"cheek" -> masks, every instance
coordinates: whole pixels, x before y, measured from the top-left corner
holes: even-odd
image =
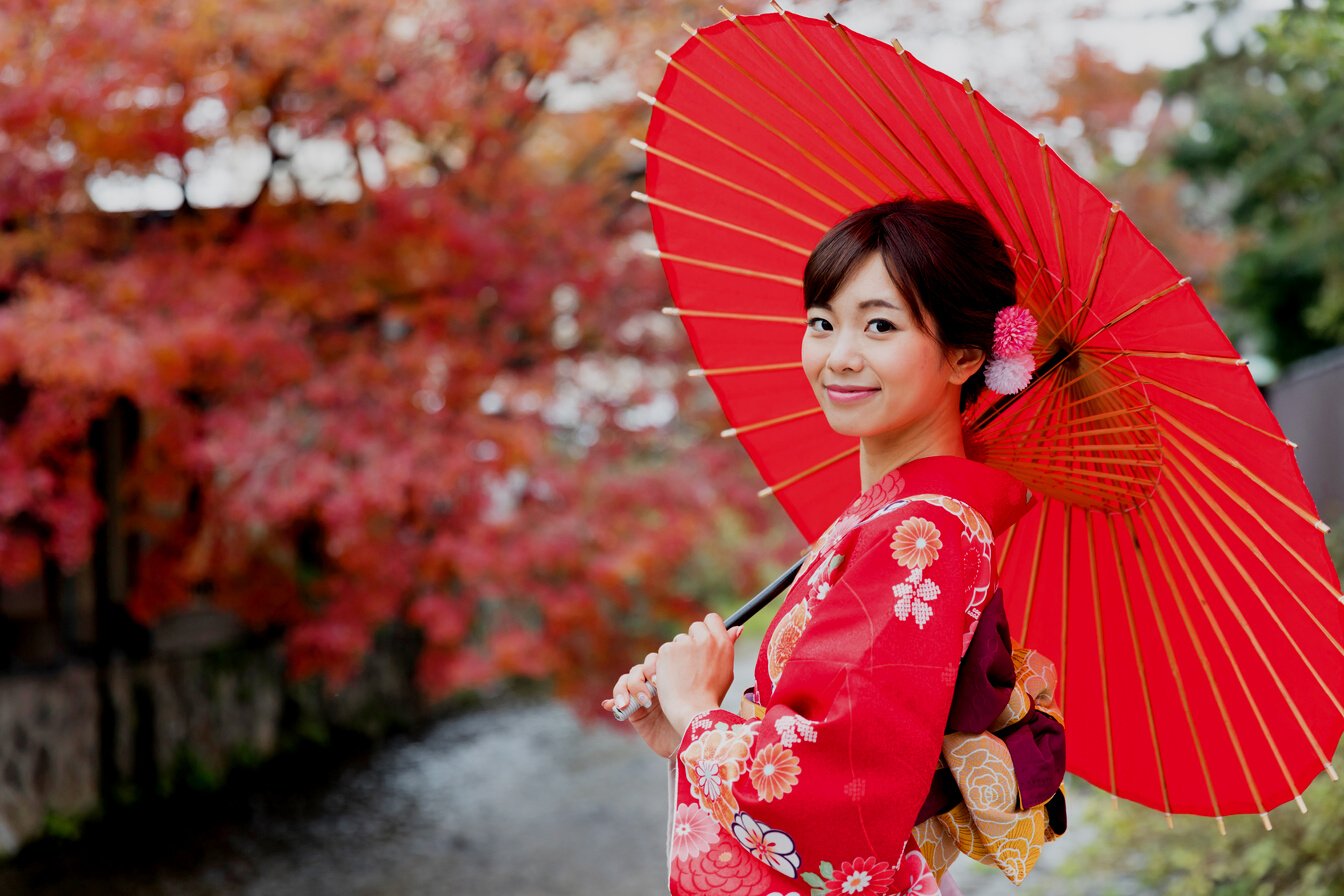
[[[801,348],[801,363],[804,371],[809,380],[813,379],[818,371],[825,365],[826,353],[814,338],[804,337]]]

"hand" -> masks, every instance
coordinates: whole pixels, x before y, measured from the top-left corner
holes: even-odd
[[[661,708],[679,743],[692,717],[704,711],[718,708],[733,680],[733,659],[734,645],[742,630],[739,625],[728,631],[718,613],[710,613],[703,621],[694,623],[687,632],[662,645],[657,656],[657,665]]]
[[[665,758],[670,757],[679,745],[681,737],[671,726],[663,712],[657,697],[657,689],[653,681],[656,674],[658,654],[651,653],[646,656],[645,661],[632,667],[630,671],[619,678],[613,688],[613,697],[603,701],[602,706],[608,712],[625,709],[633,701],[636,705],[634,712],[626,718],[652,751]]]

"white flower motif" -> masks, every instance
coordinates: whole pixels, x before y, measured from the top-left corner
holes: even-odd
[[[809,743],[816,743],[817,736],[813,722],[801,716],[789,715],[777,719],[775,723],[775,729],[779,739],[779,744],[786,748],[791,747],[801,739]]]
[[[792,839],[785,833],[760,823],[739,811],[734,818],[731,829],[735,837],[752,856],[787,877],[797,878],[800,864],[800,860]]]
[[[905,581],[892,587],[896,600],[894,612],[898,620],[904,621],[912,615],[921,630],[934,614],[931,603],[937,599],[940,593],[940,589],[936,582],[923,580],[923,568],[914,567]]]
[[[721,780],[719,776],[719,761],[712,759],[703,759],[696,764],[695,769],[700,790],[709,801],[717,801],[721,793]]]

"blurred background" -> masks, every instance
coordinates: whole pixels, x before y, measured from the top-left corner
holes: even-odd
[[[656,55],[720,16],[712,2],[625,0],[0,0],[0,894],[651,893],[663,888],[663,767],[596,707],[615,675],[707,607],[726,611],[778,572],[804,546],[780,510],[756,498],[756,474],[723,427],[677,322],[658,312],[668,301],[644,207],[628,196],[642,187],[645,104],[663,72]],[[1186,274],[1245,356],[1284,424],[1324,519],[1344,523],[1344,51],[1343,0],[841,0],[788,7],[901,42],[923,61],[972,83],[1097,183]],[[1208,819],[1180,818],[1170,833],[1155,812],[1113,803],[1073,780],[1070,831],[1017,893],[1329,894],[1344,891],[1344,795],[1329,782],[1307,791],[1308,815],[1280,808],[1271,834],[1255,819],[1232,819],[1225,838]],[[967,894],[1009,893],[1008,884],[963,861],[955,872]]]

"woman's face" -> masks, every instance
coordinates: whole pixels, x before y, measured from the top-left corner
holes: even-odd
[[[842,435],[867,437],[911,430],[945,412],[949,401],[954,409],[958,408],[960,385],[975,369],[964,372],[952,363],[940,343],[917,325],[910,306],[889,277],[880,254],[874,253],[863,260],[826,305],[808,308],[808,327],[802,342],[802,366],[831,427]]]

